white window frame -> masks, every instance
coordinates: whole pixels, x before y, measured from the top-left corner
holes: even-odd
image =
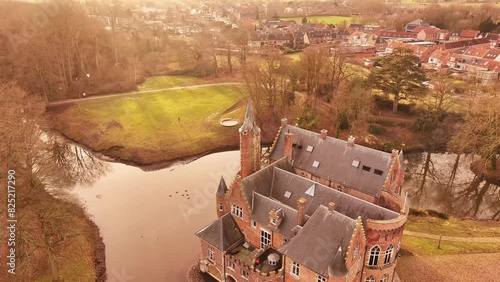
[[[300,276],[300,265],[296,262],[292,261],[290,273],[295,277],[299,278]]]
[[[317,277],[316,282],[327,282],[327,278],[323,276],[318,274]]]
[[[368,266],[374,267],[372,266],[378,266],[378,262],[380,255],[380,248],[377,244],[370,249],[370,250],[368,262]]]
[[[393,245],[392,244],[386,249],[385,254],[384,261],[384,265],[387,265],[391,263],[391,260],[394,249]]]
[[[272,236],[271,232],[268,231],[264,229],[261,229],[260,234],[260,248],[263,249],[266,247],[271,245],[272,241]],[[267,235],[269,236],[264,236]],[[267,238],[268,237],[270,238]]]
[[[229,269],[234,271],[235,265],[233,261],[232,260],[228,260],[227,263],[228,270]]]
[[[389,280],[389,275],[388,274],[384,274],[381,280],[381,282],[388,282]]]
[[[208,249],[208,260],[212,262],[215,262],[215,253],[212,249]]]
[[[243,268],[241,270],[241,277],[246,280],[250,279],[249,278],[249,274],[247,270]]]
[[[240,218],[243,218],[243,209],[237,205],[236,204],[232,204],[231,209],[231,214],[232,214]]]
[[[373,275],[370,276],[365,279],[365,282],[375,282],[376,281]]]

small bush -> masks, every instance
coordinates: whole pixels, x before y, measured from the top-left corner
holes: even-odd
[[[429,209],[428,208],[427,212],[429,216],[436,217],[441,219],[448,220],[449,218],[449,216],[447,214],[433,210]]]
[[[427,216],[427,213],[423,210],[411,208],[409,210],[409,214],[415,216],[423,217]]]
[[[380,135],[385,133],[386,131],[386,129],[380,125],[378,124],[370,124],[368,130],[369,133],[375,135]]]

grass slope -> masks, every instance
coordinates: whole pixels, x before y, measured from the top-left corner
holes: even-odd
[[[212,86],[195,89],[186,89],[163,91],[149,94],[108,98],[78,103],[55,112],[54,127],[67,136],[109,156],[140,164],[147,164],[178,159],[195,155],[226,147],[234,147],[238,145],[238,136],[237,129],[222,127],[219,123],[221,118],[232,117],[241,121],[244,114],[244,103],[236,105],[244,97],[239,88],[232,86]]]
[[[485,221],[466,219],[451,218],[447,220],[434,217],[429,217],[409,216],[405,226],[405,230],[439,235],[461,237],[500,237],[500,225],[495,221]]]

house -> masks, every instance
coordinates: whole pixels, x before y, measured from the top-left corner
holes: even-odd
[[[419,58],[421,62],[426,63],[428,62],[430,55],[439,47],[436,45],[423,45],[407,43],[393,41],[388,43],[388,45],[385,51],[385,55],[386,54],[392,53],[395,48],[405,48],[413,50],[413,54]],[[379,54],[382,55],[384,54]]]
[[[422,20],[420,18],[409,23],[405,26],[404,31],[405,32],[411,33],[415,28],[420,27],[427,27],[431,25],[428,23],[426,23]]]
[[[438,48],[442,50],[457,50],[466,47],[475,46],[480,47],[484,47],[489,48],[490,44],[491,44],[489,39],[487,38],[480,38],[476,39],[462,40],[458,41],[450,42],[443,43],[438,45]]]
[[[480,31],[476,30],[462,30],[459,35],[460,40],[474,39],[477,38],[480,33]]]
[[[261,169],[260,129],[256,124],[251,102],[240,130],[240,141],[241,169],[229,187],[222,177],[216,193],[215,207],[218,218],[196,233],[201,243],[200,270],[220,281],[244,282],[249,281],[264,281],[268,282],[289,281],[341,282],[346,281],[400,281],[395,271],[404,225],[407,218],[408,208],[400,197],[404,174],[403,153],[396,150],[386,153],[356,144],[353,136],[346,141],[328,137],[326,129],[317,134],[291,125],[284,118],[267,161],[271,164]]]
[[[413,39],[414,37],[414,35],[412,33],[408,32],[404,32],[387,30],[380,30],[375,32],[375,33],[379,38],[390,39]]]
[[[411,32],[415,38],[424,41],[438,41],[440,36],[440,29],[433,27],[417,27]]]

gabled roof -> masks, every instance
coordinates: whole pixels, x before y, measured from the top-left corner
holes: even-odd
[[[331,270],[332,274],[340,275],[344,275],[348,272],[345,263],[345,258],[346,252],[356,225],[356,221],[341,214],[335,211],[330,211],[326,206],[320,206],[292,240],[278,250],[288,257],[318,273],[325,277],[329,277],[329,267]],[[317,257],[318,252],[322,254],[320,258]]]
[[[474,38],[479,35],[480,31],[476,30],[463,30],[461,31],[459,36],[461,37],[470,38]]]
[[[489,44],[490,40],[487,38],[477,38],[479,39],[461,40],[462,41],[449,42],[442,44],[438,45],[440,48],[445,50],[448,49],[456,49],[465,47],[470,46],[484,44]]]
[[[242,233],[234,220],[231,215],[232,214],[227,213],[199,231],[194,234],[219,250],[226,251],[236,243],[244,238]]]
[[[373,196],[377,196],[382,189],[393,161],[391,154],[382,151],[376,150],[356,144],[350,147],[347,141],[329,137],[321,139],[319,134],[290,125],[286,125],[280,132],[275,147],[271,153],[270,159],[275,160],[281,159],[284,155],[284,133],[288,131],[293,134],[293,141],[296,145],[292,150],[293,167],[309,172],[328,180],[344,184],[345,186],[359,190],[366,194]],[[382,171],[381,175],[375,174],[374,169]],[[369,171],[362,170],[363,166],[370,167]],[[312,146],[312,153],[307,150],[308,146]],[[359,162],[357,166],[353,166],[354,161]],[[314,167],[315,162],[319,163],[319,167]]]
[[[255,221],[269,229],[282,235],[286,238],[292,238],[295,234],[294,229],[297,225],[298,221],[297,218],[297,210],[286,205],[276,200],[269,198],[254,192],[253,195],[253,206],[252,210],[251,219]],[[281,224],[277,227],[270,224],[269,213],[272,209],[278,210],[281,212],[282,218]],[[310,217],[307,216],[306,219]]]

